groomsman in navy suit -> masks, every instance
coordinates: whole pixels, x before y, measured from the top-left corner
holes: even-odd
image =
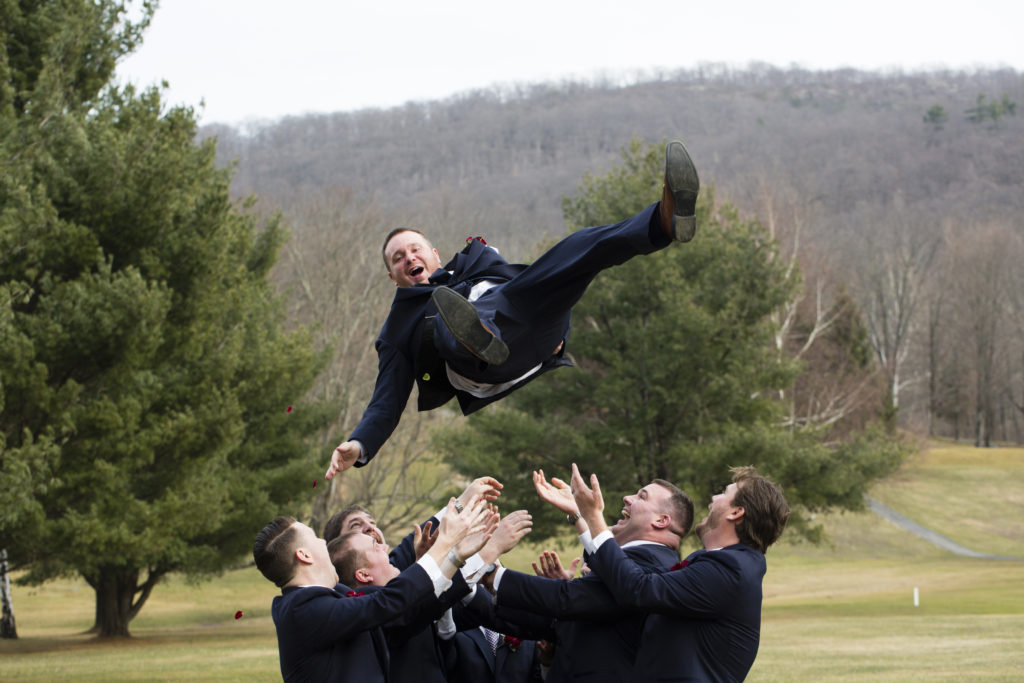
[[[385,588],[370,595],[360,595],[340,583],[323,539],[318,538],[313,530],[290,517],[277,517],[257,535],[253,551],[255,563],[266,578],[282,589],[282,595],[273,598],[272,613],[278,638],[281,671],[285,681],[382,682],[387,681],[388,653],[379,626],[409,613],[426,599],[438,596],[450,586],[460,560],[452,556],[458,543],[471,534],[477,540],[463,551],[475,553],[483,546],[498,520],[487,511],[482,497],[477,497],[460,513],[456,508],[454,499],[450,502],[433,547],[410,568],[393,579]]]
[[[338,471],[367,464],[395,430],[415,383],[419,387],[418,410],[435,409],[457,396],[463,413],[468,414],[504,396],[547,371],[569,363],[563,359],[572,309],[599,271],[669,246],[672,241],[690,241],[696,229],[695,209],[699,186],[698,172],[681,141],[673,140],[667,144],[663,197],[636,216],[614,225],[586,228],[568,235],[529,266],[508,263],[480,238],[475,238],[443,268],[437,251],[419,230],[400,228],[387,235],[382,252],[389,277],[398,287],[391,309],[375,343],[379,369],[373,395],[359,423],[348,439],[334,450],[325,478],[330,480]]]
[[[548,683],[585,680],[595,683],[615,683],[642,679],[633,677],[634,661],[641,643],[645,614],[621,607],[601,579],[591,575],[569,581],[540,577],[498,568],[490,580],[496,596],[498,615],[513,619],[509,609],[529,611],[555,618],[556,646]],[[622,517],[613,528],[615,546],[622,546],[622,552],[647,570],[667,570],[679,561],[678,550],[681,540],[689,531],[693,517],[693,506],[688,496],[669,482],[658,479],[623,499]],[[541,497],[565,513],[581,535],[590,536],[585,522],[580,516],[567,484],[555,478],[548,484],[542,471],[534,473],[534,482]]]
[[[448,653],[448,683],[543,683],[539,653],[536,641],[511,637],[481,626],[477,628],[457,632],[452,640],[444,644]]]
[[[593,574],[601,578],[621,606],[649,612],[632,680],[743,681],[753,664],[759,644],[763,576],[766,570],[764,553],[780,536],[791,512],[780,488],[757,473],[753,467],[733,468],[733,482],[711,500],[708,514],[695,529],[705,548],[688,556],[679,569],[662,573],[647,571],[622,552],[606,525],[602,514],[604,505],[596,475],[591,475],[591,490],[574,464],[571,486],[578,508],[594,536],[584,540]]]
[[[447,620],[448,631],[442,634],[434,623],[443,618],[446,612],[470,594],[471,586],[458,571],[453,586],[435,599],[429,599],[404,615],[401,620],[385,624],[383,628],[390,656],[390,683],[446,683],[448,678],[439,640],[453,634],[455,626],[451,619]],[[355,588],[360,593],[369,594],[382,589],[401,573],[388,554],[388,546],[377,539],[376,535],[354,530],[345,533],[328,543],[328,550],[342,583]],[[533,519],[523,510],[512,513],[504,518],[480,552],[481,564],[496,561],[499,556],[513,547],[530,529]],[[468,552],[463,546],[471,546],[474,539],[469,537],[456,547],[455,556],[464,572],[467,567],[462,556]]]

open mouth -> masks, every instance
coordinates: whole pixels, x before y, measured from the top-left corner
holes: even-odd
[[[412,277],[418,277],[425,269],[421,266],[416,266],[409,271],[409,275]]]

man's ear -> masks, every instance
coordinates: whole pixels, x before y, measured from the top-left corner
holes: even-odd
[[[745,508],[737,506],[731,509],[726,515],[726,519],[730,521],[737,522],[744,517],[745,513]]]
[[[398,284],[391,272],[390,268],[388,268],[388,276],[391,281],[397,286],[398,286]]]
[[[371,584],[373,580],[372,576],[368,570],[364,568],[361,568],[356,570],[354,574],[354,578],[360,583],[367,584]]]
[[[295,557],[300,563],[308,565],[312,565],[314,562],[312,554],[304,547],[298,547],[295,551]]]
[[[657,516],[652,522],[652,526],[657,529],[664,529],[670,527],[671,523],[671,519],[668,514],[662,513]]]

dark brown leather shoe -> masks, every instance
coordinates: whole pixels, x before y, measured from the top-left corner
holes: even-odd
[[[693,238],[696,230],[695,209],[699,186],[698,174],[690,156],[681,140],[671,140],[666,147],[665,177],[661,205],[659,209],[661,225],[667,236],[677,241],[688,242]]]
[[[473,304],[450,288],[440,285],[432,293],[432,299],[442,320],[455,339],[477,357],[491,365],[500,365],[508,359],[509,353],[508,346],[483,326]]]

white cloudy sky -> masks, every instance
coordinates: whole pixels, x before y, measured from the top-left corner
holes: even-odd
[[[430,100],[489,85],[606,77],[623,78],[712,62],[743,66],[753,61],[817,68],[853,67],[869,69],[972,68],[1005,65],[1024,71],[1024,4],[1003,0],[860,0],[856,3],[839,0],[523,0],[501,4],[484,0],[436,0],[432,2],[364,0],[163,0],[140,48],[118,66],[120,80],[143,86],[169,82],[169,103],[197,105],[204,100],[200,121],[238,123],[297,114],[395,106],[410,101]]]

